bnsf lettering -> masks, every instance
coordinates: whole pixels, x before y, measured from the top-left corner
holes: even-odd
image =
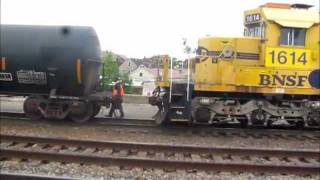
[[[274,85],[291,86],[298,86],[303,87],[307,81],[308,77],[306,76],[288,75],[273,75],[259,74],[260,80],[259,85],[269,85],[276,86]]]

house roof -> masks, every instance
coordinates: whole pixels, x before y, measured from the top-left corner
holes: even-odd
[[[119,66],[125,62],[126,61],[130,59],[126,57],[127,56],[117,54],[116,57],[116,61],[118,65]]]
[[[138,59],[132,58],[131,60],[139,67],[140,65],[144,65],[146,67],[150,68],[154,68],[156,65],[152,58],[146,58],[146,57],[142,59]]]

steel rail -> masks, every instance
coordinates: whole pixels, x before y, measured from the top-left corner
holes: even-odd
[[[0,137],[1,142],[6,141],[22,143],[31,143],[38,144],[36,143],[58,145],[77,146],[85,148],[106,148],[127,149],[131,149],[149,151],[157,151],[161,152],[165,151],[170,152],[181,152],[209,154],[210,153],[226,154],[243,155],[259,155],[263,156],[284,157],[293,156],[297,157],[312,158],[320,158],[320,150],[313,150],[275,149],[250,148],[218,147],[192,146],[188,145],[173,145],[163,144],[145,143],[141,143],[109,141],[80,140],[74,139],[69,139],[57,138],[24,136],[12,135],[7,135],[1,134]]]
[[[0,175],[0,179],[5,180],[38,180],[77,180],[78,178],[65,177],[55,176],[38,175],[34,174],[29,174],[11,173],[5,173],[1,172]]]
[[[154,120],[150,119],[141,119],[123,118],[119,119],[104,117],[94,117],[89,121],[83,124],[92,123],[100,122],[99,123],[99,124],[114,125],[118,125],[137,126],[148,126],[152,127],[153,126],[157,126]],[[5,118],[12,118],[29,119],[24,113],[8,112],[0,112],[0,119]],[[70,123],[72,123],[71,121]],[[74,122],[73,124],[75,124]]]
[[[98,125],[121,126],[144,127],[152,127],[150,128],[159,127],[163,127],[158,125],[157,125],[153,119],[142,119],[126,118],[118,119],[106,117],[94,117],[91,120],[82,124],[88,125],[88,124],[93,125]],[[209,126],[205,124],[195,124],[191,126],[184,122],[172,122],[164,127],[169,128],[177,128],[181,127],[198,128],[214,130],[239,129],[243,129],[237,124],[217,124],[213,126]],[[262,130],[293,131],[316,132],[320,132],[320,127],[305,127],[301,129],[298,129],[294,127],[288,126],[275,125],[271,127],[251,126],[246,128],[246,130]],[[24,113],[18,112],[0,112],[0,119],[11,118],[16,118],[25,120],[26,119],[30,120]],[[77,124],[72,122],[68,122],[64,121],[64,123],[68,124],[79,125],[83,125],[81,124]],[[47,121],[50,122],[58,122],[56,121]]]
[[[1,155],[7,157],[23,158],[32,159],[52,161],[56,161],[68,163],[73,163],[94,164],[105,165],[110,166],[110,165],[130,167],[158,168],[162,168],[187,169],[200,170],[211,171],[231,171],[250,172],[273,173],[281,173],[300,174],[298,175],[307,174],[319,174],[319,167],[310,165],[284,165],[264,164],[242,163],[238,163],[228,162],[224,163],[220,162],[189,161],[173,160],[163,160],[143,158],[120,157],[110,156],[103,156],[73,153],[42,152],[36,151],[25,150],[21,150],[1,149]]]
[[[197,126],[190,126],[185,124],[179,123],[174,124],[166,126],[157,126],[153,120],[126,119],[112,119],[96,118],[91,121],[83,124],[75,124],[71,122],[61,121],[46,121],[41,123],[46,123],[54,125],[69,126],[75,126],[79,127],[83,126],[104,127],[120,127],[116,130],[121,130],[123,131],[127,128],[133,128],[132,130],[138,133],[148,131],[160,134],[167,134],[169,133],[194,135],[203,137],[206,136],[221,137],[226,136],[233,137],[246,138],[250,137],[258,139],[259,138],[281,139],[290,140],[314,140],[318,141],[320,138],[320,130],[310,130],[305,129],[301,130],[285,129],[277,129],[255,128],[246,128],[246,129],[234,127],[225,127]],[[19,121],[25,121],[29,123],[36,122],[27,118],[16,118],[14,113],[9,113],[8,120]],[[0,119],[4,119],[7,117],[0,114]],[[21,113],[17,113],[18,116],[25,116]]]

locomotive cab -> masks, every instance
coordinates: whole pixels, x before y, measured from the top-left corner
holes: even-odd
[[[199,39],[197,54],[193,61],[194,65],[193,73],[189,76],[187,84],[183,87],[184,91],[184,106],[181,111],[182,118],[194,123],[207,123],[211,124],[229,122],[238,122],[243,126],[255,124],[260,125],[271,125],[279,121],[294,125],[310,126],[319,125],[320,98],[319,79],[320,75],[319,64],[320,54],[319,47],[320,43],[319,34],[319,13],[309,8],[313,6],[301,4],[288,4],[268,3],[255,9],[244,12],[244,37],[207,37]],[[173,117],[180,111],[170,106],[182,101],[171,95],[181,94],[181,84],[168,79],[157,84],[168,94],[162,100],[161,112],[169,112],[161,119],[165,121]]]
[[[265,93],[304,94],[317,94],[319,85],[313,76],[309,78],[310,71],[317,70],[319,66],[319,15],[317,12],[305,9],[298,9],[297,7],[304,6],[269,3],[256,9],[245,12],[244,21],[244,37],[240,38],[223,38],[215,37],[203,38],[199,40],[200,58],[201,63],[197,63],[195,71],[209,71],[210,76],[202,74],[197,75],[196,80],[197,84],[196,89],[202,90],[217,91],[213,84],[225,86],[220,91],[226,91],[237,92],[242,91],[247,92],[249,87],[256,93]],[[216,63],[205,62],[208,58],[215,62],[221,60]],[[209,81],[212,85],[206,86]],[[219,72],[219,68],[224,70]],[[200,87],[201,83],[205,85]],[[240,86],[243,90],[239,90]],[[298,76],[300,76],[300,82]]]

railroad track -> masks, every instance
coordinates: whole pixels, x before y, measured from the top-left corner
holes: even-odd
[[[5,173],[1,172],[0,175],[0,179],[7,180],[39,180],[76,180],[76,178],[67,177],[49,176],[40,175],[30,174],[23,174],[9,173]]]
[[[166,126],[159,126],[155,124],[153,120],[125,119],[96,118],[91,121],[83,124],[77,124],[67,121],[51,121],[49,120],[43,121],[34,121],[39,123],[47,123],[55,126],[59,125],[64,126],[73,126],[71,127],[80,126],[95,126],[99,127],[103,126],[108,127],[112,126],[116,126],[118,131],[127,131],[139,133],[152,133],[176,135],[178,136],[183,134],[184,136],[217,137],[230,137],[260,139],[264,138],[278,140],[280,139],[287,140],[303,141],[307,140],[316,141],[320,141],[320,130],[311,130],[305,129],[301,130],[285,129],[271,129],[260,127],[242,129],[237,127],[233,128],[220,127],[196,126],[188,126],[187,124],[179,123],[175,124]],[[19,121],[31,123],[35,120],[28,119],[23,113],[17,113],[1,112],[0,117],[2,119],[9,119],[13,121]]]
[[[131,119],[127,118],[119,119],[110,118],[102,117],[94,117],[92,120],[84,124],[90,124],[109,125],[114,125],[133,126],[138,126],[151,127],[155,127],[157,126],[154,120],[148,119]],[[3,118],[9,118],[26,119],[30,119],[23,113],[4,112],[0,112],[0,117]],[[71,122],[66,122],[62,120],[60,120],[60,122],[67,123],[76,124]]]
[[[55,161],[67,163],[71,162],[73,163],[88,164],[111,165],[127,167],[159,168],[166,170],[186,169],[187,170],[222,171],[252,172],[269,173],[302,174],[318,174],[320,171],[320,154],[319,150],[294,150],[272,149],[254,149],[242,148],[208,147],[160,144],[153,144],[118,142],[110,142],[92,141],[69,139],[38,137],[19,136],[7,135],[1,135],[1,145],[0,147],[2,160],[13,158],[42,160],[47,162],[51,161]]]
[[[89,122],[83,123],[87,125],[89,124],[96,125],[128,126],[143,127],[159,127],[159,125],[157,125],[153,119],[140,119],[126,118],[118,119],[106,117],[93,117]],[[26,119],[30,120],[24,113],[18,112],[0,112],[0,118],[7,118]],[[247,127],[247,129],[267,129],[288,130],[295,130],[297,129],[293,126],[287,125],[274,125],[271,127],[267,127],[257,126]],[[203,125],[200,124],[196,125],[192,125],[192,127],[209,127],[210,129],[217,128],[215,129],[222,128],[222,129],[229,128],[239,128],[240,130],[240,125],[236,123],[234,124],[218,124],[214,126],[209,126],[205,124]],[[170,122],[172,123],[167,125],[169,126],[171,125],[176,126],[190,126],[188,123],[184,122]],[[301,128],[298,130],[309,131],[319,131],[320,127],[304,127],[303,129]],[[57,122],[60,122],[72,124],[76,124],[69,121],[61,120]]]

